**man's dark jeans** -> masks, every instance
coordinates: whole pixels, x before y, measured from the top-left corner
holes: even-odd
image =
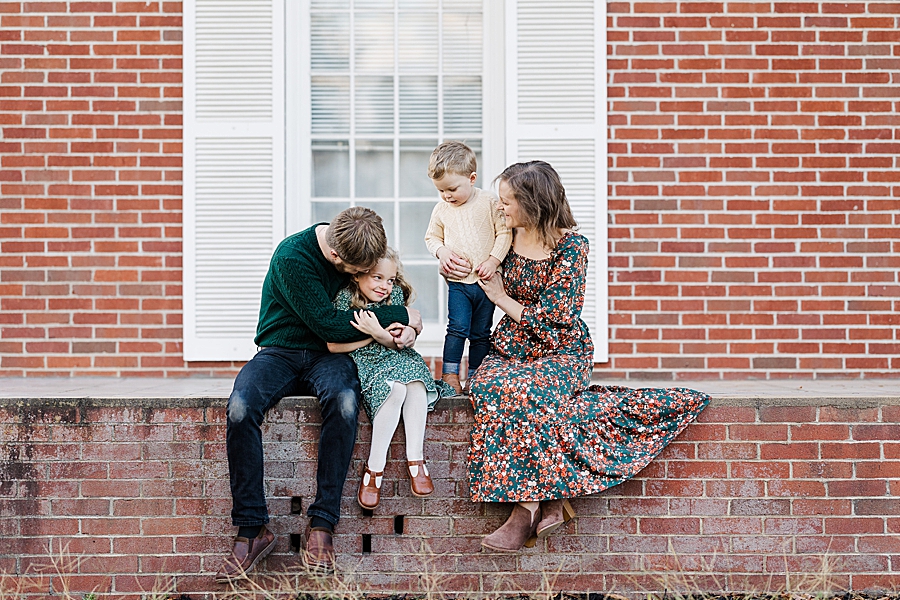
[[[336,525],[339,519],[341,496],[356,438],[360,388],[356,367],[349,355],[270,347],[261,350],[239,371],[228,403],[226,444],[233,504],[232,521],[235,526],[254,526],[268,523],[263,472],[264,461],[261,428],[266,412],[287,395],[315,395],[320,403],[322,420],[318,459],[316,499],[307,509],[308,516],[318,516]]]
[[[452,372],[457,374],[463,354],[466,339],[469,339],[469,359],[468,366],[469,376],[480,365],[490,349],[490,336],[495,306],[477,283],[467,284],[450,281],[448,285],[448,322],[442,358],[445,373]]]

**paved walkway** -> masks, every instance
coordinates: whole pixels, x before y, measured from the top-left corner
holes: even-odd
[[[230,378],[114,378],[80,377],[76,378],[0,378],[0,399],[68,399],[72,398],[93,399],[228,398],[234,380]],[[718,400],[769,401],[780,403],[798,401],[802,403],[827,400],[843,402],[870,401],[887,401],[892,404],[900,402],[900,379],[886,380],[787,380],[767,381],[751,380],[729,381],[649,381],[637,380],[621,381],[596,379],[597,383],[635,387],[687,387],[705,391]]]

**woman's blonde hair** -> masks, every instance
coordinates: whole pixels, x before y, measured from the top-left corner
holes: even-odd
[[[550,249],[555,247],[564,230],[569,230],[577,228],[565,191],[558,174],[551,165],[543,161],[532,161],[524,163],[516,163],[506,168],[494,181],[505,181],[520,208],[519,217],[528,228],[536,229],[543,243]]]
[[[384,259],[389,260],[394,263],[397,268],[397,274],[394,280],[394,286],[399,287],[403,294],[404,300],[404,306],[408,306],[413,302],[415,295],[414,289],[404,277],[403,268],[399,255],[396,251],[388,247],[383,257],[374,264]],[[360,274],[352,277],[348,286],[348,290],[350,294],[350,307],[353,309],[361,309],[366,308],[370,301],[363,296],[359,288],[357,277],[365,274]],[[391,300],[388,296],[386,303],[391,305]]]

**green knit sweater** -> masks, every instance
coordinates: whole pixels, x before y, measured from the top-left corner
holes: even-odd
[[[349,342],[361,340],[367,336],[350,325],[354,311],[337,311],[331,303],[339,290],[348,284],[350,276],[337,270],[324,256],[319,246],[315,232],[317,224],[283,240],[274,252],[263,286],[259,319],[255,343],[260,347],[274,346],[295,349],[327,351],[327,342]],[[408,325],[408,312],[404,306],[386,306],[373,310],[383,327],[397,322]]]

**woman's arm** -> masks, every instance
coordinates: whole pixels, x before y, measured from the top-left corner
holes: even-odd
[[[486,286],[482,284],[488,297],[521,326],[529,336],[541,340],[550,347],[555,347],[559,342],[558,333],[569,329],[579,319],[583,305],[586,279],[588,248],[587,240],[581,236],[573,235],[563,242],[551,258],[553,262],[549,276],[549,280],[535,303],[525,306],[508,297],[501,282],[488,281]],[[491,294],[495,294],[496,300],[491,298]]]

